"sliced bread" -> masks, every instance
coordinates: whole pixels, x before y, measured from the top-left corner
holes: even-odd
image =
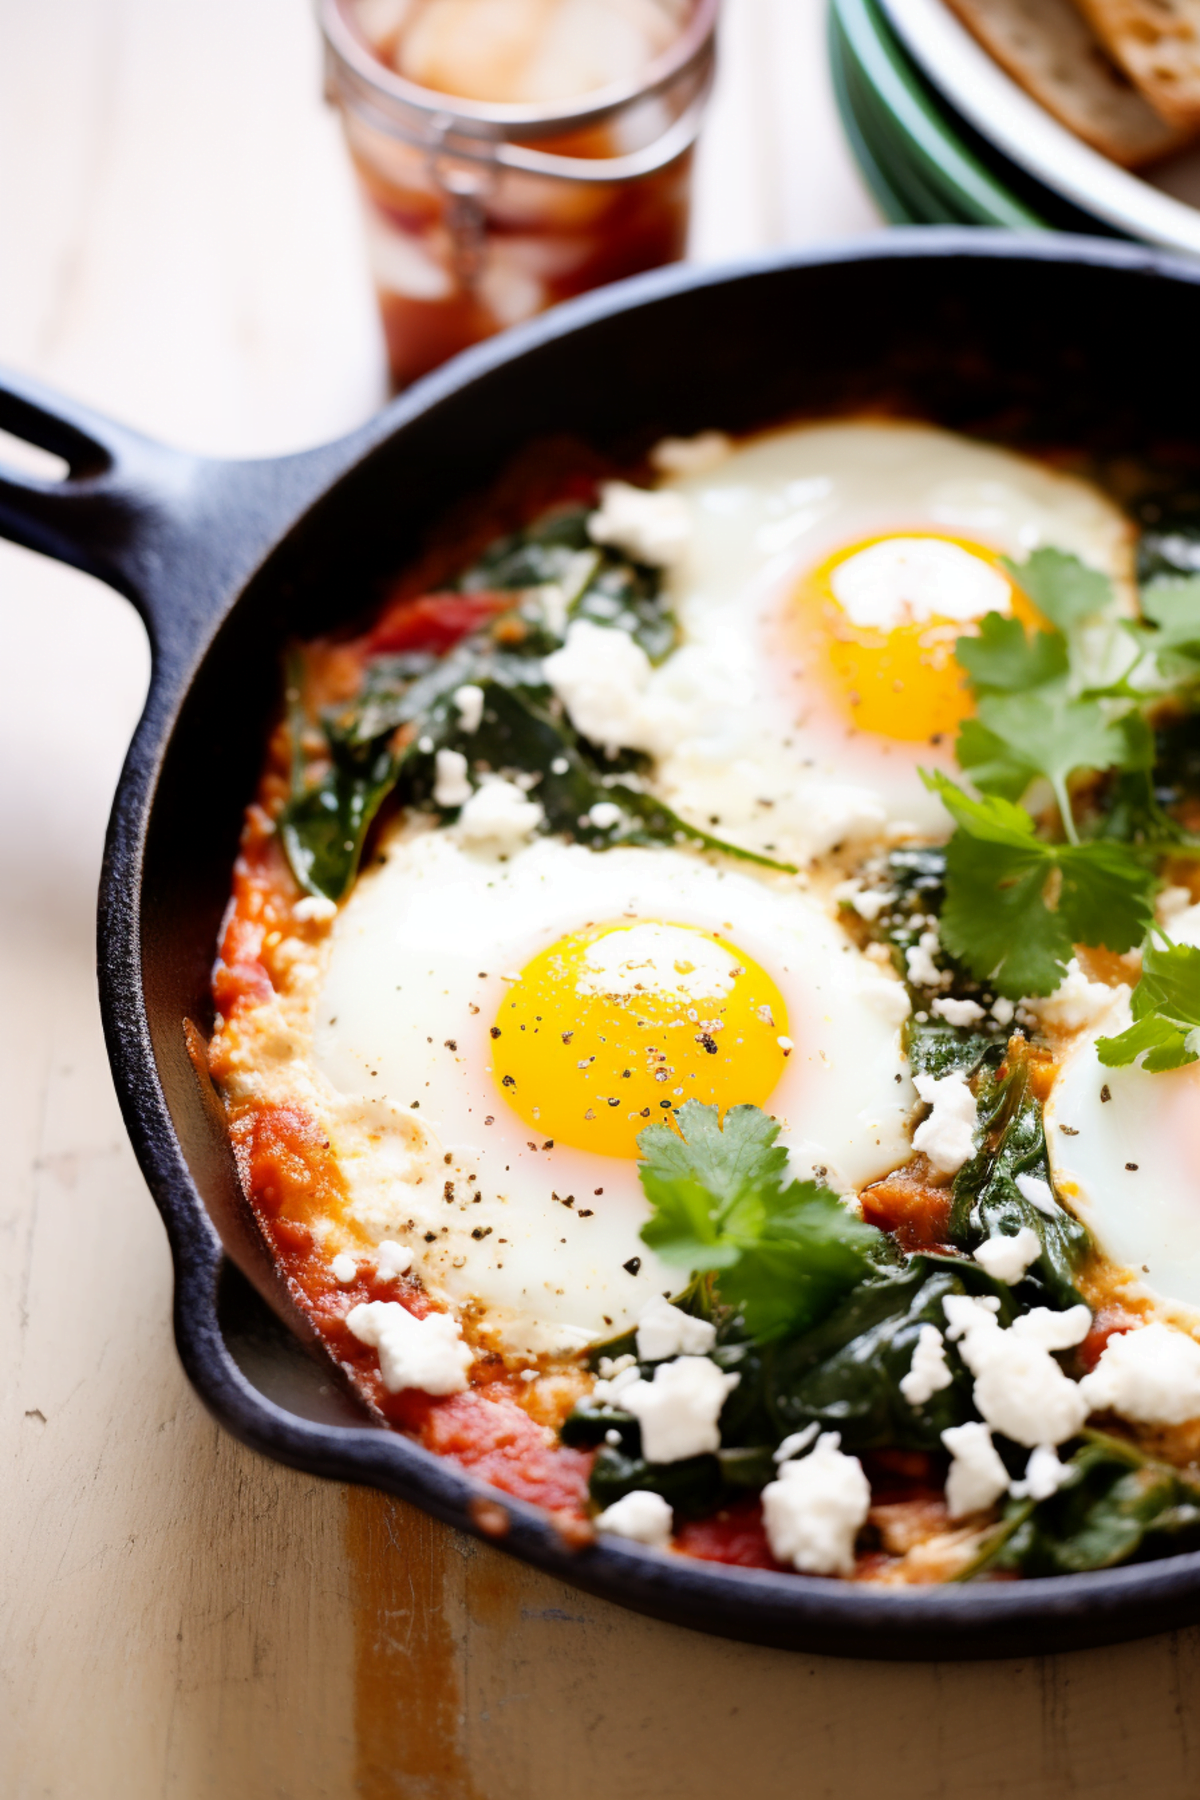
[[[1118,164],[1131,168],[1141,167],[1178,149],[1190,134],[1161,119],[1110,58],[1071,0],[949,0],[952,9],[991,55],[1035,99],[1078,136]]]
[[[1156,111],[1166,120],[1185,130],[1200,130],[1200,0],[1078,0],[1081,9],[1108,51]]]

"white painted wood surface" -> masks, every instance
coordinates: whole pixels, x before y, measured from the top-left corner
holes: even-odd
[[[859,1665],[745,1649],[649,1623],[573,1593],[376,1496],[315,1482],[247,1454],[207,1418],[181,1376],[170,1337],[170,1261],[118,1118],[100,1038],[93,974],[93,906],[106,812],[147,680],[145,637],[126,603],[86,578],[0,545],[0,1106],[0,1388],[5,1452],[0,1550],[0,1792],[14,1800],[311,1800],[360,1794],[371,1800],[691,1800],[893,1796],[897,1800],[1122,1797],[1135,1787],[1180,1800],[1200,1785],[1197,1633],[1067,1658],[966,1668]],[[315,32],[304,0],[0,0],[0,357],[166,439],[213,454],[265,454],[318,441],[363,419],[382,396],[382,361],[348,174],[334,123],[321,106]],[[821,0],[728,0],[721,81],[701,164],[694,248],[705,259],[877,227],[842,144],[825,78]]]

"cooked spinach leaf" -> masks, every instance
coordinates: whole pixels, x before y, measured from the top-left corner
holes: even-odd
[[[1076,1573],[1171,1555],[1200,1545],[1200,1484],[1177,1469],[1147,1456],[1129,1443],[1089,1430],[1069,1461],[1070,1480],[1046,1501],[1009,1500],[1000,1524],[978,1559],[958,1579],[967,1579],[994,1570],[1038,1576]]]
[[[1041,1254],[1020,1285],[1020,1296],[1026,1305],[1046,1304],[1063,1309],[1081,1302],[1073,1277],[1090,1241],[1084,1225],[1060,1206],[1048,1216],[1022,1192],[1017,1179],[1024,1174],[1052,1186],[1041,1104],[1032,1086],[1032,1066],[1027,1054],[1012,1056],[1006,1073],[984,1069],[978,1100],[979,1127],[982,1135],[981,1150],[955,1175],[949,1232],[951,1242],[970,1253],[991,1236],[1014,1235],[1025,1226],[1034,1230],[1042,1245]]]

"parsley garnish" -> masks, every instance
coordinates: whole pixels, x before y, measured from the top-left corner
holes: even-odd
[[[1200,949],[1187,945],[1146,945],[1140,979],[1132,994],[1131,1007],[1134,1023],[1119,1035],[1097,1040],[1098,1059],[1106,1066],[1115,1067],[1132,1063],[1145,1052],[1142,1066],[1151,1073],[1172,1069],[1197,1061],[1200,1056]]]
[[[755,1105],[731,1106],[722,1125],[717,1107],[687,1100],[678,1112],[679,1132],[657,1123],[639,1133],[641,1183],[655,1213],[642,1229],[642,1240],[667,1262],[695,1273],[716,1273],[722,1302],[739,1310],[751,1335],[760,1341],[793,1334],[813,1324],[862,1278],[870,1252],[882,1243],[882,1235],[846,1209],[831,1190],[813,1181],[787,1180],[787,1152],[777,1144],[780,1126]]]
[[[1141,943],[1152,920],[1153,873],[1125,847],[1107,841],[1054,845],[1038,837],[1030,815],[1011,801],[994,795],[976,801],[941,773],[924,776],[928,787],[939,795],[958,826],[946,851],[946,898],[941,916],[942,945],[978,979],[1010,998],[1049,993],[1058,985],[1076,943],[1100,945],[1121,953]]]

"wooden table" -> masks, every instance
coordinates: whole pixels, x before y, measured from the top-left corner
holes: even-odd
[[[0,1040],[0,1354],[4,1415],[0,1792],[40,1800],[316,1800],[320,1796],[413,1800],[817,1800],[1123,1796],[1133,1788],[1180,1800],[1200,1786],[1200,1633],[1063,1658],[967,1667],[863,1665],[747,1649],[647,1622],[576,1593],[379,1496],[296,1476],[243,1450],[210,1421],[183,1380],[172,1346],[167,1246],[122,1131],[101,1043],[93,970],[94,896],[107,806],[146,685],[147,653],[141,625],[121,599],[83,577],[1,545],[0,982],[6,1027]],[[0,0],[0,356],[168,440],[212,453],[264,454],[318,441],[366,417],[382,397],[382,361],[350,182],[333,119],[322,109],[315,32],[303,0]],[[878,227],[842,144],[824,74],[821,0],[728,0],[720,86],[702,159],[694,249],[704,258]]]

